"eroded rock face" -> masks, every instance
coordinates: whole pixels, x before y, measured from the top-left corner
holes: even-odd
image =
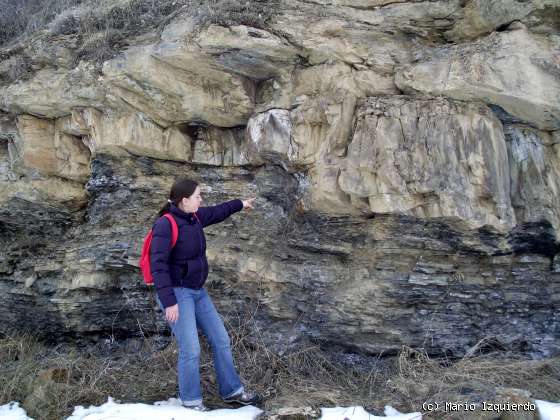
[[[292,124],[288,110],[280,109],[274,109],[257,115],[249,121],[247,129],[250,141],[248,145],[248,149],[253,161],[261,164],[265,162],[265,159],[276,162],[285,167],[287,162],[293,163],[297,158],[297,151],[292,141]]]
[[[120,150],[136,154],[162,159],[181,161],[185,162],[191,158],[191,137],[177,127],[161,128],[143,114],[135,113],[117,115],[113,114],[105,114],[91,108],[73,110],[71,116],[57,120],[60,130],[67,134],[81,136],[93,155],[109,151],[114,154],[118,154]]]
[[[349,22],[358,21],[388,31],[411,33],[424,37],[437,36],[438,32],[451,26],[456,19],[455,14],[461,7],[462,2],[458,0],[437,1],[430,1],[429,7],[422,1],[375,1],[348,1],[316,0],[311,3],[322,4],[327,11],[335,15],[343,17]]]
[[[339,180],[341,189],[355,198],[363,199],[372,212],[409,214],[419,217],[457,217],[475,227],[489,224],[503,230],[512,228],[516,221],[511,205],[510,194],[508,156],[501,123],[487,107],[442,100],[415,100],[408,97],[393,97],[389,99],[372,98],[365,101],[358,107],[354,132]]]
[[[101,335],[109,329],[118,336],[137,332],[140,324],[144,333],[162,331],[165,325],[150,292],[143,287],[136,266],[143,235],[166,198],[167,189],[178,171],[201,181],[205,200],[209,205],[234,197],[259,195],[257,209],[250,214],[244,212],[206,230],[211,271],[208,286],[222,313],[232,315],[260,308],[254,316],[255,339],[262,340],[280,353],[310,339],[368,352],[395,353],[403,344],[460,355],[484,336],[492,335],[504,346],[532,352],[536,357],[556,352],[557,321],[548,309],[557,305],[558,274],[551,271],[551,257],[545,252],[556,252],[550,224],[520,225],[507,235],[487,227],[472,229],[464,223],[423,219],[411,216],[379,215],[375,217],[333,216],[302,210],[297,204],[300,193],[297,177],[270,163],[251,170],[239,167],[195,166],[143,157],[98,155],[92,160],[92,176],[87,184],[88,204],[83,220],[42,215],[59,228],[55,241],[10,220],[1,219],[13,238],[23,234],[34,243],[22,261],[19,256],[25,246],[21,239],[4,244],[1,286],[5,292],[2,321],[12,325],[18,312],[20,327],[32,328],[41,321],[41,331],[53,338],[62,334]],[[529,282],[540,285],[529,290],[523,286]],[[34,304],[34,312],[23,310]]]
[[[334,62],[341,62],[356,66],[358,68],[371,69],[378,73],[392,74],[395,65],[409,60],[412,44],[409,38],[398,31],[384,30],[364,22],[364,11],[356,10],[356,16],[341,19],[335,11],[332,16],[317,15],[317,5],[298,5],[299,13],[287,11],[273,23],[273,29],[282,33],[290,42],[298,47],[299,51],[309,65],[327,64]],[[360,13],[359,19],[354,18]],[[377,18],[378,22],[384,18]]]
[[[545,15],[556,7],[547,0],[478,2],[357,0],[300,2],[290,0],[265,30],[238,25],[227,28],[214,25],[195,31],[194,20],[178,14],[163,30],[134,40],[124,53],[98,67],[82,62],[73,69],[71,52],[58,44],[36,53],[41,69],[28,80],[0,88],[0,324],[42,333],[45,338],[123,336],[163,333],[167,327],[150,290],[143,285],[137,265],[142,240],[178,176],[199,180],[206,206],[234,198],[258,197],[254,211],[236,214],[225,222],[206,229],[210,267],[208,287],[220,311],[232,322],[250,312],[252,335],[280,353],[311,341],[343,350],[379,354],[396,353],[404,345],[460,356],[483,338],[492,337],[493,343],[540,357],[559,353],[560,319],[559,173],[558,38],[551,29],[557,23]]]
[[[71,211],[75,211],[83,207],[87,200],[86,192],[81,184],[62,180],[54,178],[48,178],[42,180],[22,181],[5,185],[7,191],[13,193],[16,198],[46,206],[53,204],[58,207]]]
[[[560,143],[548,133],[522,126],[511,125],[506,127],[505,133],[507,142],[511,174],[512,204],[519,220],[534,222],[544,219],[548,220],[558,230],[560,223],[560,183]]]
[[[30,80],[0,87],[0,103],[2,110],[16,114],[22,114],[26,113],[48,118],[55,118],[69,115],[74,107],[94,107],[102,109],[107,107],[106,103],[104,86],[98,82],[98,75],[93,65],[83,62],[75,68],[70,70],[64,68],[56,69],[49,67],[39,70]]]
[[[19,132],[15,143],[21,159],[21,163],[26,170],[37,171],[44,175],[56,176],[79,182],[85,182],[89,178],[90,172],[89,167],[90,153],[81,138],[63,132],[55,121],[37,118],[29,115],[20,115],[17,121],[17,125]]]
[[[109,87],[108,102],[115,108],[123,108],[130,111],[141,110],[159,125],[168,126],[174,121],[203,121],[216,126],[229,127],[245,123],[253,108],[253,87],[250,81],[240,76],[234,75],[216,68],[210,60],[197,51],[191,51],[178,42],[136,47],[129,49],[126,54],[105,63],[103,69],[103,83]]]
[[[560,45],[557,37],[546,37],[532,34],[523,28],[504,32],[498,32],[470,44],[460,44],[455,46],[438,48],[427,52],[427,57],[404,67],[396,73],[395,82],[400,89],[409,92],[420,92],[433,95],[443,95],[451,98],[468,101],[481,101],[499,106],[514,116],[544,130],[555,130],[560,128],[560,105],[558,99],[560,92],[560,83],[558,77],[558,53]]]
[[[393,96],[389,98],[371,98],[356,104],[356,98],[349,97],[329,104],[325,98],[308,99],[290,112],[276,109],[260,114],[250,120],[248,128],[249,146],[253,147],[253,156],[260,156],[255,162],[275,162],[291,172],[306,170],[309,186],[301,200],[306,208],[324,213],[354,215],[365,213],[397,213],[429,218],[436,217],[458,218],[474,228],[489,224],[505,232],[514,226],[517,220],[511,203],[509,159],[501,123],[489,108],[481,104],[468,104],[440,99],[422,100],[404,96]]]
[[[460,12],[461,16],[451,29],[445,33],[446,38],[456,41],[475,38],[481,35],[487,34],[500,27],[516,21],[524,22],[533,32],[544,33],[553,33],[558,31],[560,23],[558,15],[560,4],[554,0],[500,0],[494,1],[474,0],[467,3]]]
[[[249,157],[248,147],[245,138],[245,130],[241,128],[223,129],[215,127],[201,128],[196,136],[192,153],[193,153],[191,162],[195,163],[220,166],[238,166],[255,163]]]
[[[243,25],[233,26],[228,28],[212,25],[207,29],[197,36],[197,43],[203,51],[215,59],[217,64],[237,74],[241,74],[254,80],[265,80],[278,75],[295,64],[298,60],[298,50],[284,39],[269,32],[261,29],[251,28]]]

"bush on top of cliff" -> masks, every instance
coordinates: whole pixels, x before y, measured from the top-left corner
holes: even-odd
[[[27,35],[42,29],[59,14],[66,9],[80,4],[83,0],[0,0],[0,45],[5,44],[21,35]]]
[[[103,32],[111,32],[120,34],[124,37],[145,32],[166,22],[172,17],[180,13],[184,13],[193,17],[200,26],[215,24],[227,26],[241,24],[260,28],[264,28],[269,20],[278,9],[279,0],[100,0],[0,0],[0,45],[4,45],[16,39],[22,39],[38,31],[48,29],[53,35],[67,35],[76,34],[86,39],[92,34]]]
[[[250,1],[240,0],[190,0],[188,6],[190,9],[189,14],[196,18],[197,22],[200,26],[206,26],[210,24],[215,24],[223,26],[244,25],[264,29],[266,29],[267,23],[279,9],[280,0],[254,0]]]
[[[213,24],[228,26],[240,24],[265,29],[268,22],[279,9],[280,0],[0,0],[0,46],[22,41],[14,48],[7,48],[0,52],[0,60],[9,60],[0,70],[0,84],[8,84],[31,77],[32,72],[40,67],[25,50],[25,39],[41,31],[44,35],[67,36],[76,40],[70,47],[73,51],[75,65],[81,60],[100,63],[113,57],[129,43],[132,37],[157,29],[161,29],[174,17],[181,14],[193,17],[196,24],[200,28]]]

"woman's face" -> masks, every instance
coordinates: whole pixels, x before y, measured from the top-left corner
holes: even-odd
[[[200,188],[201,187],[197,186],[193,194],[188,198],[184,197],[181,202],[183,211],[188,213],[192,213],[196,212],[202,203],[202,199],[200,193]]]

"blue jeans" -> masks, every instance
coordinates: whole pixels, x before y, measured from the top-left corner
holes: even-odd
[[[177,287],[173,288],[179,308],[179,318],[175,323],[168,322],[177,340],[179,351],[177,367],[178,373],[179,397],[185,405],[196,405],[202,403],[202,397],[199,366],[200,350],[197,328],[198,326],[207,338],[212,350],[216,376],[219,386],[219,392],[223,399],[232,396],[244,390],[234,365],[230,344],[230,339],[222,320],[215,308],[205,288],[195,289]],[[156,299],[165,316],[165,311],[156,293]]]

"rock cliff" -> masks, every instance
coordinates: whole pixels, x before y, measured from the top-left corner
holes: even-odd
[[[351,351],[390,354],[404,345],[426,348],[429,352],[462,355],[484,337],[502,348],[515,348],[539,358],[560,352],[560,247],[556,237],[560,227],[560,2],[552,0],[424,0],[285,0],[265,27],[198,25],[193,15],[178,9],[158,28],[132,38],[115,56],[102,62],[72,59],[77,37],[45,30],[0,51],[0,74],[22,55],[33,62],[28,78],[0,84],[0,323],[6,328],[31,329],[48,338],[151,334],[165,328],[150,290],[143,286],[137,265],[141,244],[175,177],[192,177],[201,183],[206,204],[258,196],[255,212],[242,213],[206,230],[210,271],[208,287],[225,317],[250,311],[255,340],[264,340],[281,353],[309,339]]]

